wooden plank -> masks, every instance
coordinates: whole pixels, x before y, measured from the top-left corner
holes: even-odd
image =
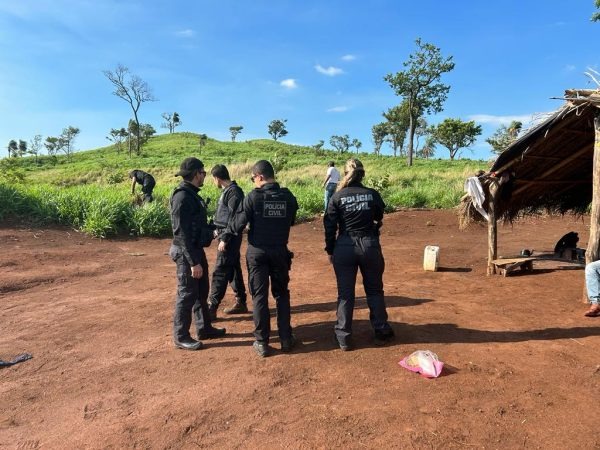
[[[496,259],[491,262],[497,266],[513,264],[516,263],[521,263],[529,261],[534,261],[539,259],[535,257],[523,257],[519,258],[504,258]]]

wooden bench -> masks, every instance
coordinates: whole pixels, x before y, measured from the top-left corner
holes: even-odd
[[[516,258],[504,258],[493,260],[492,263],[495,267],[497,271],[505,277],[510,273],[518,269],[525,271],[533,271],[533,261],[534,261],[540,258],[532,257],[518,257]]]
[[[491,261],[497,273],[501,274],[505,277],[519,268],[522,271],[533,271],[533,261],[551,261],[564,263],[575,266],[585,267],[585,262],[575,259],[559,257],[553,253],[540,253],[533,256],[523,257],[501,258]]]

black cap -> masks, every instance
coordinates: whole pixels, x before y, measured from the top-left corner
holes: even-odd
[[[201,170],[205,167],[202,161],[194,157],[187,158],[181,163],[179,172],[174,175],[177,176],[187,176],[192,174],[193,172]]]

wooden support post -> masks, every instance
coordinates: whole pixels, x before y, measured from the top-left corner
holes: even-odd
[[[488,212],[489,219],[488,224],[488,263],[487,274],[488,276],[496,273],[496,266],[491,262],[497,258],[497,216],[496,218],[497,201],[499,189],[499,184],[497,179],[490,179],[489,192],[490,193]]]
[[[593,162],[593,193],[590,218],[590,232],[586,254],[586,264],[595,261],[599,259],[600,239],[600,109],[596,109],[594,122],[595,134]],[[587,295],[584,294],[585,301],[587,301]],[[584,285],[584,293],[586,292]]]

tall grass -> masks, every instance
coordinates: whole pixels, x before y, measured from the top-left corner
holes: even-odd
[[[464,179],[472,173],[488,166],[484,161],[416,160],[414,166],[408,167],[403,159],[367,154],[340,154],[329,151],[316,152],[311,148],[264,140],[231,143],[211,140],[201,151],[197,145],[198,135],[191,133],[177,133],[154,137],[144,148],[142,154],[129,158],[125,152],[117,153],[112,146],[73,154],[69,162],[63,157],[39,157],[37,163],[31,158],[14,158],[0,160],[0,220],[11,216],[40,224],[61,223],[101,237],[123,234],[146,236],[167,236],[171,231],[168,203],[169,195],[180,179],[173,177],[182,159],[194,155],[203,160],[208,171],[216,163],[226,163],[231,174],[246,193],[252,188],[249,178],[253,163],[259,159],[272,160],[278,168],[277,178],[281,184],[288,187],[298,199],[300,207],[298,217],[302,220],[316,216],[323,210],[323,189],[321,185],[326,171],[326,163],[333,159],[341,170],[346,159],[358,156],[366,167],[365,184],[380,190],[389,211],[401,207],[451,208],[457,205],[462,194]],[[153,173],[157,181],[154,203],[138,206],[129,191],[130,183],[126,173],[135,168]],[[208,215],[213,215],[219,193],[209,174],[200,193],[206,199],[210,199]]]

